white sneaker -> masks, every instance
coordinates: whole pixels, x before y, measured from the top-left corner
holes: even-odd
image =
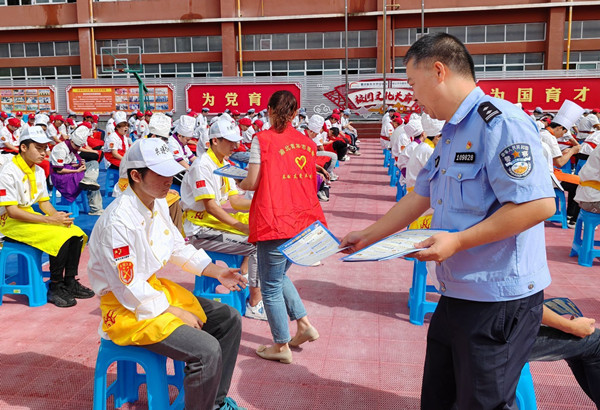
[[[101,209],[97,211],[92,211],[88,213],[88,215],[93,216],[99,216],[103,214],[103,209]]]
[[[255,307],[250,306],[249,302],[246,303],[246,310],[245,317],[252,318],[250,319],[262,320],[266,321],[267,319],[266,313],[264,307],[263,300],[259,301]]]

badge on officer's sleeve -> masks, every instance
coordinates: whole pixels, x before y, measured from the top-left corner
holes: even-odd
[[[506,173],[512,178],[517,179],[523,179],[531,173],[533,166],[530,147],[528,144],[513,144],[503,149],[499,156],[500,160]]]

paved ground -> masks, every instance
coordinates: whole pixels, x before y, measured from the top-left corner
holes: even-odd
[[[321,334],[321,339],[294,352],[294,364],[288,365],[266,361],[257,357],[254,352],[258,345],[270,343],[270,331],[266,323],[244,318],[241,348],[230,394],[242,405],[252,409],[413,409],[418,409],[427,326],[413,326],[408,321],[407,294],[410,285],[412,265],[407,261],[397,260],[378,263],[341,263],[333,256],[314,268],[292,267],[290,273],[306,305],[310,318]],[[99,339],[97,329],[100,319],[97,299],[80,301],[75,308],[59,309],[51,305],[30,309],[22,297],[5,296],[0,311],[0,409],[91,409],[93,376]],[[322,203],[331,229],[339,237],[351,230],[363,228],[387,211],[395,202],[395,189],[390,187],[378,141],[364,139],[361,158],[353,157],[336,170],[341,178],[332,186],[330,203]],[[568,255],[574,231],[560,229],[557,225],[547,224],[546,232],[548,255],[553,281],[546,293],[547,297],[569,296],[586,315],[600,320],[600,263],[597,259],[592,268],[581,267]],[[565,362],[551,363],[532,363],[531,368],[540,409],[594,409],[593,405],[579,388]],[[189,288],[193,288],[193,278],[170,267],[163,272]],[[86,249],[80,269],[83,284],[87,282],[85,267],[89,256]],[[131,409],[147,409],[144,391],[140,402],[123,407]],[[91,225],[90,219],[82,219],[82,224]]]

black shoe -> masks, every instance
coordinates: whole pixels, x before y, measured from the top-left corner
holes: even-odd
[[[92,182],[88,183],[82,181],[82,182],[79,183],[79,186],[82,190],[95,191],[99,190],[100,188],[99,184],[95,183]]]
[[[65,285],[65,289],[73,298],[80,299],[86,299],[91,298],[95,295],[94,291],[80,284],[78,280],[75,279],[67,285]]]
[[[75,306],[77,302],[73,296],[65,289],[64,283],[60,282],[50,282],[49,289],[47,295],[47,299],[48,303],[52,303],[58,307],[70,307]]]

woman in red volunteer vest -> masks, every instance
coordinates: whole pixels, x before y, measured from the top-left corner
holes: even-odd
[[[326,222],[317,197],[315,157],[317,149],[315,143],[293,128],[291,122],[297,111],[297,101],[290,91],[276,91],[268,101],[268,112],[271,129],[257,133],[252,142],[247,178],[239,184],[242,189],[255,191],[250,210],[249,242],[256,243],[258,255],[258,268],[264,305],[274,342],[272,346],[260,346],[256,352],[262,358],[288,363],[292,363],[292,354],[289,347],[316,340],[319,336],[318,332],[309,322],[305,308],[295,287],[286,273],[291,264],[276,248],[316,221]],[[297,333],[291,339],[287,318],[297,321]]]

